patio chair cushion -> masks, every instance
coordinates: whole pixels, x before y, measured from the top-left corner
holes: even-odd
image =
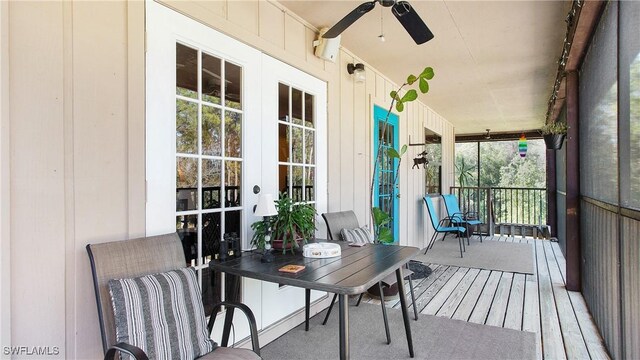
[[[139,347],[152,359],[194,359],[214,350],[217,345],[209,338],[201,294],[194,269],[190,267],[135,278],[110,280],[109,286],[116,323],[116,338],[118,342],[125,342]]]
[[[350,243],[361,244],[373,243],[373,236],[367,227],[363,226],[358,228],[351,229],[343,228],[340,233],[343,240]]]

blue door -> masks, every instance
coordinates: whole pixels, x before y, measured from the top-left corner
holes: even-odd
[[[382,144],[378,158],[378,163],[374,180],[374,206],[378,207],[392,217],[392,221],[388,226],[393,233],[394,242],[398,242],[398,229],[399,219],[397,189],[396,179],[394,175],[397,173],[399,163],[397,159],[390,158],[387,154],[388,148],[393,148],[399,151],[398,141],[398,115],[391,113],[385,130],[385,119],[387,114],[387,110],[378,106],[374,106],[374,114],[373,118],[374,126],[373,138],[374,148],[374,157],[380,143]]]

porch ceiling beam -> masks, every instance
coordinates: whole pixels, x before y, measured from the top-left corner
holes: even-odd
[[[568,29],[565,41],[568,45],[569,49],[564,68],[559,64],[558,70],[554,84],[560,81],[555,100],[551,97],[548,111],[547,122],[552,122],[556,120],[560,113],[565,103],[566,85],[566,72],[579,70],[587,51],[593,33],[607,1],[596,0],[592,1],[586,1],[582,0],[581,5],[576,12],[572,26]]]
[[[537,130],[527,130],[523,132],[512,132],[490,133],[490,139],[486,139],[486,133],[478,134],[470,134],[456,135],[455,139],[456,143],[469,142],[482,142],[501,141],[518,140],[523,133],[524,133],[527,139],[541,139],[542,137],[541,133]]]

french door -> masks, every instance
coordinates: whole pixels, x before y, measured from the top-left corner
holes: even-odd
[[[264,54],[257,50],[152,1],[147,1],[146,128],[146,167],[147,189],[146,224],[147,236],[176,231],[181,239],[188,265],[196,267],[202,287],[205,307],[222,298],[224,278],[210,273],[208,266],[224,236],[239,237],[243,249],[250,249],[251,224],[262,219],[254,216],[252,210],[260,194],[269,193],[276,197],[282,192],[288,193],[297,203],[312,203],[319,215],[327,210],[326,83]],[[241,288],[241,300],[253,310],[259,328],[264,328],[304,306],[304,290],[244,279]],[[235,327],[236,339],[241,339],[249,333],[243,321]],[[313,292],[312,299],[320,298],[325,293]],[[316,227],[324,226],[317,217]]]
[[[374,180],[374,206],[378,207],[392,218],[392,221],[386,225],[391,231],[395,242],[399,241],[399,204],[396,174],[398,173],[399,161],[387,155],[387,151],[392,148],[399,151],[399,120],[398,115],[391,113],[385,128],[387,110],[375,104],[373,113],[374,129],[373,135],[374,153],[380,148],[380,152],[377,159],[378,163]]]
[[[147,1],[146,124],[146,170],[147,186],[146,225],[147,235],[176,232],[181,240],[187,264],[197,269],[206,312],[216,302],[223,299],[224,277],[209,270],[208,264],[219,250],[220,241],[224,238],[239,239],[241,249],[248,249],[250,241],[249,225],[258,220],[251,211],[259,196],[253,192],[254,185],[261,186],[262,148],[261,94],[260,81],[261,53],[254,49],[152,1]],[[241,286],[241,298],[256,314],[257,323],[260,327],[260,282],[247,280]],[[239,336],[249,332],[240,325],[235,329]]]
[[[262,153],[263,191],[276,195],[286,193],[297,203],[308,203],[313,204],[318,214],[316,221],[316,228],[325,226],[318,215],[327,211],[327,173],[326,106],[326,83],[267,55],[262,56],[262,88],[263,134]],[[263,326],[267,326],[304,307],[304,289],[262,282],[262,316]],[[327,293],[312,291],[312,302]]]

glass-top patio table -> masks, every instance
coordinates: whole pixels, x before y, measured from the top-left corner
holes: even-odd
[[[341,256],[326,259],[306,258],[299,253],[276,254],[274,262],[268,263],[261,262],[261,253],[244,253],[242,257],[232,259],[222,262],[218,260],[211,261],[209,265],[212,270],[226,273],[228,283],[226,296],[227,300],[237,300],[240,277],[244,277],[281,284],[338,294],[339,318],[340,359],[349,359],[349,331],[348,296],[364,293],[369,288],[395,271],[397,279],[401,306],[410,357],[414,357],[413,346],[402,272],[402,267],[419,252],[419,248],[406,246],[371,244],[361,247],[351,247],[343,242],[338,242],[342,248]],[[233,315],[233,308],[228,308],[223,329],[222,346],[227,346]],[[289,264],[304,265],[306,269],[294,274],[281,272],[277,269]]]

